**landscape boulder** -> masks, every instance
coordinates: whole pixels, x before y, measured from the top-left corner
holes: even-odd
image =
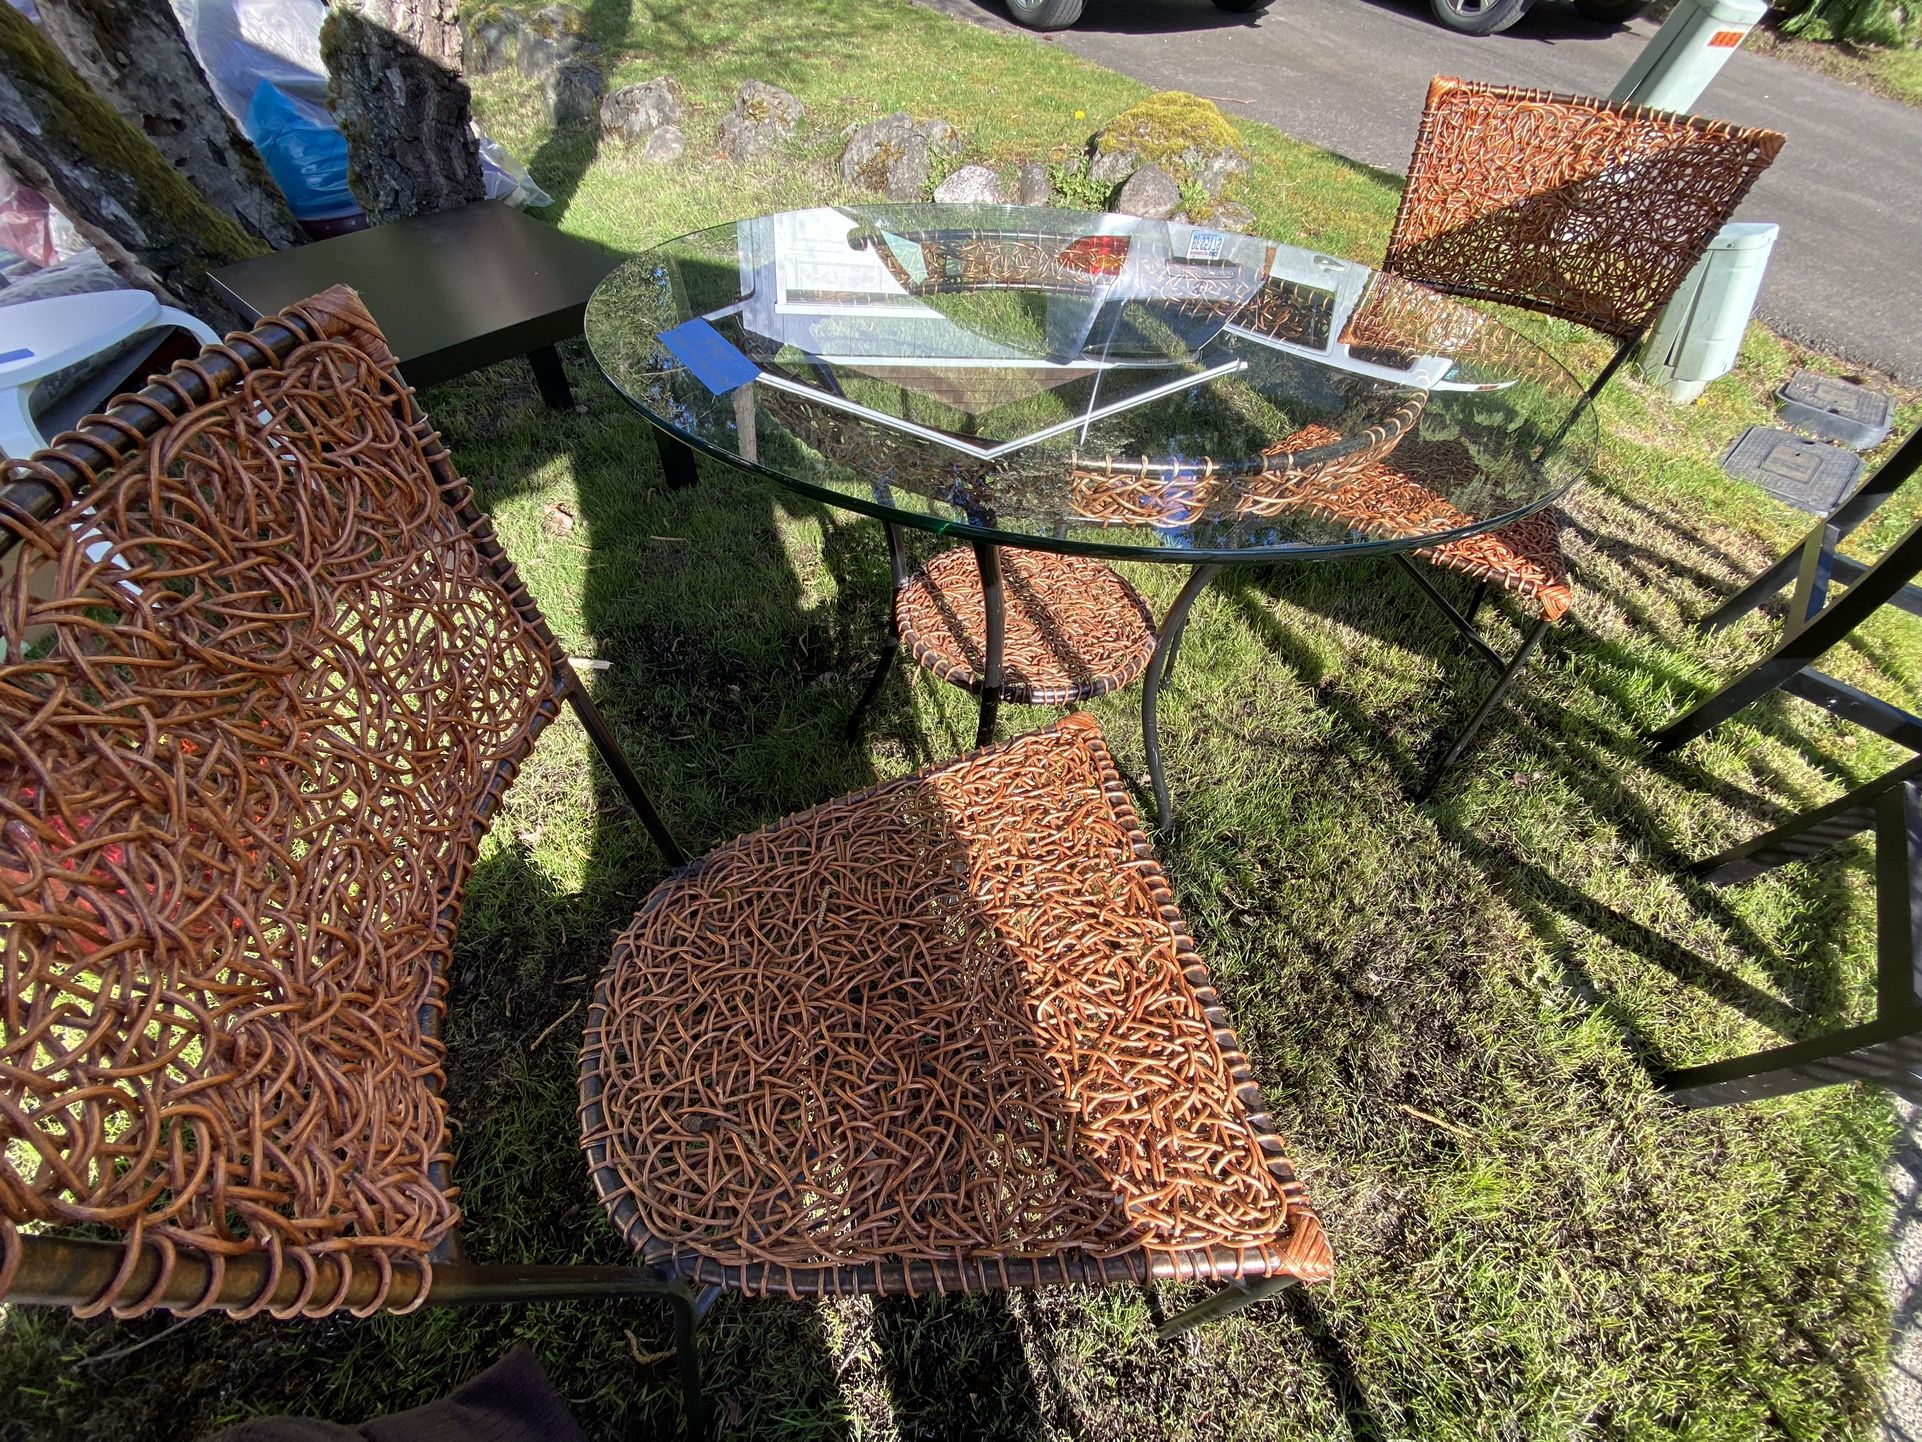
[[[1113,206],[1118,213],[1154,219],[1166,219],[1175,215],[1181,204],[1181,192],[1175,180],[1165,171],[1154,165],[1145,165],[1133,173],[1122,185]]]
[[[933,156],[959,152],[961,139],[950,123],[938,118],[918,123],[908,112],[900,111],[851,131],[840,161],[841,178],[850,186],[883,193],[889,200],[912,201],[921,199],[927,190]]]
[[[783,89],[750,79],[742,84],[733,110],[722,121],[719,133],[721,148],[734,161],[745,162],[765,156],[793,136],[806,111],[798,99]]]
[[[468,75],[487,75],[507,69],[515,64],[520,24],[518,14],[497,4],[486,4],[463,18],[465,29],[462,68]]]
[[[1214,205],[1208,217],[1208,225],[1215,229],[1243,233],[1251,233],[1257,219],[1253,211],[1245,205],[1231,201],[1220,201]]]
[[[995,170],[985,165],[969,164],[959,168],[943,180],[933,193],[935,202],[946,204],[1006,204],[1007,197]]]
[[[1154,165],[1179,183],[1193,183],[1211,198],[1219,195],[1230,181],[1253,168],[1248,153],[1237,132],[1212,101],[1181,92],[1159,92],[1111,119],[1091,141],[1088,174],[1093,181],[1110,186],[1124,181],[1146,165]]]
[[[1016,203],[1028,206],[1046,206],[1052,202],[1052,183],[1046,166],[1036,162],[1028,162],[1019,168],[1016,183]]]
[[[601,102],[599,113],[602,130],[609,137],[632,144],[645,142],[662,127],[678,126],[685,114],[683,89],[672,76],[660,75],[644,83],[628,84],[609,92]]]
[[[543,80],[564,62],[577,56],[585,44],[586,25],[582,12],[572,4],[556,3],[545,6],[518,24],[516,39],[516,66],[523,75]]]
[[[601,68],[591,60],[576,56],[561,62],[543,80],[543,113],[549,124],[556,128],[565,128],[593,123],[599,116],[604,78]]]
[[[664,125],[650,133],[640,151],[640,158],[646,162],[656,164],[669,164],[679,159],[686,149],[687,142],[683,130],[678,125]]]

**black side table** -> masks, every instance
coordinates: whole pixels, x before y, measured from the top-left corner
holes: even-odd
[[[624,258],[529,217],[501,202],[482,202],[460,209],[378,226],[226,266],[210,275],[217,288],[250,323],[340,282],[354,287],[380,325],[409,383],[428,386],[519,355],[526,355],[546,404],[571,409],[572,395],[554,345],[581,334],[585,305],[596,284]]]

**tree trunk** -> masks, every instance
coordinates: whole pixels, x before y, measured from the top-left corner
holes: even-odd
[[[233,219],[210,206],[151,143],[94,93],[36,27],[9,4],[0,3],[0,159],[17,179],[44,194],[123,277],[218,324],[229,312],[207,279],[207,270],[265,252],[266,247]]]
[[[472,130],[470,93],[458,70],[432,57],[407,36],[410,30],[459,61],[460,41],[452,0],[336,0],[321,29],[321,51],[329,72],[328,103],[349,144],[349,188],[373,221],[384,222],[459,207],[484,197],[484,179]]]
[[[459,0],[370,0],[362,8],[369,18],[398,34],[423,56],[446,69],[459,73],[463,67],[463,35],[458,20]]]
[[[255,148],[222,109],[189,46],[170,5],[163,0],[39,0],[43,30],[81,76],[137,130],[142,132],[209,205],[234,217],[248,231],[276,249],[299,244],[306,239]]]

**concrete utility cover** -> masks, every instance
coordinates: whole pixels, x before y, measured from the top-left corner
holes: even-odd
[[[1732,477],[1751,482],[1775,498],[1812,515],[1825,516],[1853,489],[1863,464],[1859,456],[1831,445],[1810,441],[1782,429],[1752,426],[1732,443],[1722,457],[1722,466]]]
[[[1888,396],[1857,384],[1805,370],[1797,370],[1777,392],[1784,418],[1800,429],[1859,451],[1869,450],[1886,438],[1892,428],[1893,408]]]

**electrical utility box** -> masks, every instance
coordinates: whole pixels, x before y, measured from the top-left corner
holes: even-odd
[[[1681,0],[1610,94],[1612,99],[1675,112],[1690,112],[1696,100],[1757,23],[1766,15],[1768,7],[1764,0]]]
[[[1644,372],[1676,402],[1686,403],[1698,398],[1709,382],[1730,370],[1736,361],[1779,228],[1776,224],[1738,222],[1725,225],[1658,319],[1641,362]]]

